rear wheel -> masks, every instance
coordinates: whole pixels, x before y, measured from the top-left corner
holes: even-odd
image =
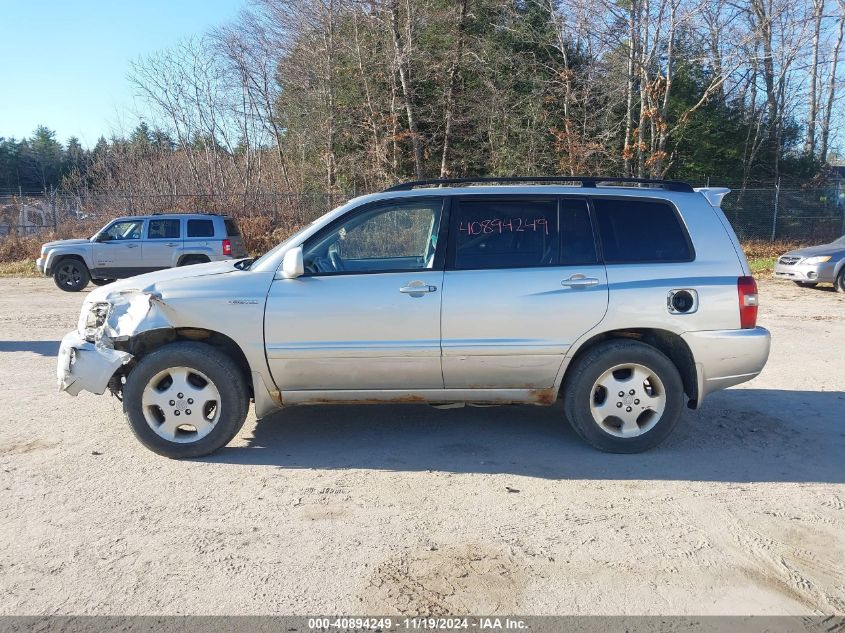
[[[794,281],[795,284],[801,287],[805,287],[810,288],[818,286],[818,282],[795,281]]]
[[[564,407],[568,420],[579,435],[598,450],[617,453],[633,453],[645,451],[658,445],[671,433],[677,423],[683,408],[684,393],[682,380],[676,367],[664,354],[655,348],[637,341],[610,341],[598,345],[581,356],[567,372],[568,377],[564,389]]]
[[[242,427],[248,410],[249,396],[243,375],[231,359],[214,347],[205,344],[192,342],[178,342],[164,346],[143,357],[127,378],[123,394],[124,412],[135,435],[147,448],[161,455],[172,458],[184,458],[208,455],[229,443]]]
[[[178,264],[178,266],[184,266],[197,264],[204,263],[209,263],[209,258],[202,256],[185,256]]]
[[[76,259],[63,259],[57,263],[53,275],[55,284],[61,289],[68,292],[76,292],[80,291],[86,287],[90,279],[89,271],[84,263]]]
[[[92,278],[91,281],[94,285],[98,286],[102,286],[106,285],[115,281],[114,279],[98,279]]]

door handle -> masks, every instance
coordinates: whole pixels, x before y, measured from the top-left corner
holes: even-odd
[[[178,245],[175,243],[168,243],[167,246],[170,247],[174,247]]]
[[[139,246],[136,244],[127,244],[127,248],[132,249],[136,248]]]
[[[427,285],[420,282],[412,282],[409,284],[400,288],[399,291],[404,294],[419,295],[426,293],[437,292],[437,287],[432,285]]]
[[[562,281],[561,285],[569,287],[585,287],[594,286],[599,284],[599,279],[596,278],[586,277],[580,274],[576,274],[571,276],[571,277]]]

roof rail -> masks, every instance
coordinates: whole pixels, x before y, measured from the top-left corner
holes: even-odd
[[[392,186],[384,190],[383,192],[408,191],[418,187],[481,183],[540,183],[544,184],[577,183],[586,188],[593,188],[605,183],[615,183],[648,185],[673,191],[694,193],[692,186],[685,182],[669,180],[607,177],[601,176],[537,176],[535,177],[488,177],[466,178],[451,178],[409,181]]]

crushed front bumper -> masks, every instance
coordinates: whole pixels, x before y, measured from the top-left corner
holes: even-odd
[[[709,393],[751,380],[761,372],[767,361],[770,352],[771,336],[765,328],[757,327],[752,329],[722,330],[687,332],[681,336],[689,346],[696,364],[698,393],[696,405],[700,406],[703,399]]]
[[[76,396],[82,389],[99,395],[104,393],[111,378],[120,367],[132,358],[131,354],[102,346],[98,346],[83,339],[78,332],[74,331],[67,334],[62,340],[58,356],[57,373],[59,390]]]
[[[39,257],[36,261],[35,263],[38,270],[42,275],[45,274],[46,259],[42,257]]]

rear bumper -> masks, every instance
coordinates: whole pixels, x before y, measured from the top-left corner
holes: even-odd
[[[104,393],[111,378],[118,369],[132,358],[131,354],[96,345],[84,340],[78,332],[74,331],[67,334],[62,340],[58,356],[57,371],[58,389],[75,396],[82,390],[97,394]]]
[[[836,262],[828,262],[820,264],[813,264],[809,265],[803,264],[786,265],[779,263],[775,264],[773,276],[776,278],[796,281],[817,283],[818,282],[833,282]]]
[[[770,333],[764,328],[759,327],[752,329],[726,330],[687,332],[681,336],[688,345],[694,357],[697,373],[698,396],[696,406],[700,405],[706,395],[714,391],[726,388],[752,379],[760,373],[765,365],[769,355],[771,339]]]

